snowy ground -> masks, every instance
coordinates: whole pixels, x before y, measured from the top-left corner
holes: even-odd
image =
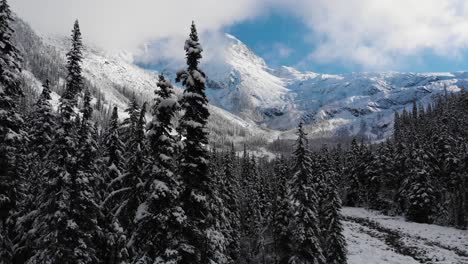
[[[406,263],[410,264],[417,263],[468,264],[468,231],[434,225],[422,224],[407,222],[402,217],[391,217],[387,216],[360,208],[344,208],[343,213],[345,220],[345,235],[348,245],[349,264],[384,264],[388,263],[395,264]]]

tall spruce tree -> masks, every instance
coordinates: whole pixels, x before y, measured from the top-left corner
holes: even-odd
[[[290,221],[292,217],[292,212],[290,208],[291,206],[289,196],[289,187],[288,183],[289,179],[288,176],[290,172],[285,158],[282,155],[281,158],[277,158],[275,166],[276,190],[273,211],[272,223],[275,252],[275,263],[282,264],[288,263],[291,251],[290,228]]]
[[[106,162],[107,171],[106,180],[110,183],[117,181],[121,178],[125,168],[125,160],[124,156],[125,152],[125,145],[121,139],[120,134],[120,126],[118,112],[118,108],[114,107],[112,112],[108,130],[106,134],[105,142],[106,150],[105,156]],[[109,187],[112,189],[112,186]]]
[[[177,72],[176,82],[181,82],[186,87],[181,104],[184,114],[180,121],[179,130],[185,139],[180,162],[180,174],[182,178],[183,186],[181,197],[181,202],[187,218],[187,227],[183,231],[185,243],[182,259],[180,263],[210,263],[216,254],[215,246],[216,242],[214,226],[214,217],[211,211],[213,199],[208,170],[209,155],[207,150],[208,140],[207,122],[209,117],[208,102],[205,92],[205,75],[199,67],[199,61],[203,50],[199,42],[197,31],[194,23],[192,23],[190,36],[185,43],[185,48],[188,69]]]
[[[125,156],[126,160],[126,167],[125,172],[120,178],[116,179],[112,182],[112,192],[110,192],[103,202],[103,205],[111,204],[111,213],[113,217],[114,225],[122,226],[129,238],[133,231],[134,227],[133,223],[138,206],[142,203],[146,192],[145,188],[146,182],[143,173],[144,167],[147,163],[146,158],[145,138],[146,114],[146,104],[143,104],[139,113],[139,117],[128,143],[128,150]]]
[[[409,220],[421,223],[430,223],[433,221],[433,217],[436,207],[436,191],[427,163],[424,151],[417,146],[411,156],[411,161],[412,167],[410,171],[410,175],[407,180],[405,190],[405,194],[407,201],[406,215]]]
[[[173,90],[172,84],[160,74],[158,84],[159,90],[155,90],[156,98],[152,111],[153,119],[147,126],[149,146],[150,162],[145,169],[145,176],[148,180],[149,190],[144,202],[139,207],[139,211],[144,213],[139,214],[136,222],[137,226],[133,236],[138,248],[137,259],[142,263],[176,263],[182,259],[182,253],[180,231],[184,226],[186,218],[184,212],[178,203],[180,192],[180,180],[177,176],[175,159],[177,147],[177,139],[173,132],[173,119],[179,108],[178,102]]]
[[[139,104],[137,101],[135,94],[133,94],[133,96],[129,104],[127,109],[125,109],[126,114],[127,112],[128,117],[124,119],[121,125],[121,134],[123,142],[125,143],[127,147],[127,151],[129,150],[130,146],[129,142],[132,137],[134,136],[135,130],[138,123],[139,118],[141,109]]]
[[[49,82],[47,80],[43,85],[43,89],[39,98],[35,105],[34,111],[29,118],[30,125],[28,126],[29,136],[29,140],[26,146],[29,152],[28,159],[29,164],[23,164],[28,170],[22,181],[22,200],[19,206],[19,218],[16,223],[16,227],[15,262],[24,262],[29,256],[33,247],[33,242],[35,234],[32,229],[32,225],[37,215],[36,209],[39,205],[37,203],[37,198],[44,186],[44,182],[41,177],[46,167],[55,133],[56,125],[56,117],[49,100],[51,99],[50,94]]]
[[[323,214],[320,218],[321,224],[323,226],[322,235],[325,239],[323,247],[324,254],[327,264],[347,264],[347,257],[346,242],[343,234],[342,217],[340,212],[341,208],[341,202],[336,185],[336,174],[330,170],[327,173],[327,188],[324,207]]]
[[[310,154],[307,148],[307,135],[304,131],[302,121],[298,128],[298,138],[296,142],[296,149],[294,152],[294,162],[293,175],[290,182],[291,196],[291,201],[293,206],[292,231],[292,245],[293,251],[288,263],[295,264],[306,263],[315,264],[326,263],[319,240],[320,234],[320,229],[318,217],[318,211],[317,207],[318,201],[317,192],[314,185],[311,180],[313,176]]]
[[[240,230],[241,226],[240,217],[239,189],[239,185],[234,169],[235,154],[233,145],[231,151],[224,154],[222,158],[221,178],[218,187],[218,192],[224,206],[224,212],[225,222],[221,223],[223,232],[226,239],[227,254],[229,259],[229,263],[238,263],[240,256]]]
[[[72,218],[77,224],[77,230],[75,235],[79,242],[78,246],[74,249],[74,253],[82,263],[94,263],[98,261],[99,255],[97,245],[103,237],[101,228],[98,224],[98,220],[101,212],[98,203],[98,186],[101,186],[102,178],[97,173],[98,169],[96,164],[97,152],[97,142],[96,144],[94,125],[92,121],[93,109],[91,105],[91,95],[89,89],[85,89],[83,99],[81,126],[78,133],[77,172],[76,177],[72,183],[72,192],[69,194],[72,199],[70,204],[71,208]]]
[[[67,89],[71,93],[75,95],[82,91],[83,81],[81,63],[83,57],[82,52],[83,45],[82,42],[82,38],[78,20],[75,20],[74,27],[72,33],[72,46],[70,50],[67,54],[67,69],[68,73],[67,80]]]
[[[78,143],[80,138],[83,140],[85,135],[82,124],[75,111],[77,103],[77,93],[82,90],[81,61],[81,39],[78,22],[76,20],[72,34],[72,50],[67,54],[68,62],[68,73],[66,89],[60,101],[59,109],[60,119],[54,140],[53,155],[49,161],[48,169],[44,174],[45,185],[38,198],[38,216],[35,220],[33,227],[37,234],[34,244],[36,248],[33,255],[27,263],[42,263],[46,262],[59,263],[92,263],[97,261],[93,244],[94,240],[93,233],[96,229],[95,223],[96,209],[93,199],[94,193],[87,185],[93,184],[92,178],[84,175],[84,150],[88,148]],[[85,99],[85,105],[89,109],[83,109],[84,122],[89,122],[90,113],[88,103]],[[83,144],[91,143],[86,139]]]
[[[18,177],[17,168],[17,148],[24,138],[24,132],[22,131],[23,121],[22,117],[18,110],[18,103],[20,98],[23,94],[21,88],[20,76],[22,59],[18,50],[13,44],[12,39],[14,32],[11,26],[13,19],[10,8],[6,0],[1,0],[0,3],[0,260],[8,263],[11,261],[12,253],[9,229],[12,223],[7,223],[16,205]]]
[[[39,98],[35,106],[35,110],[31,117],[31,124],[29,128],[30,131],[29,136],[29,143],[34,151],[34,155],[38,157],[44,158],[48,154],[52,140],[54,136],[55,122],[56,117],[54,113],[50,102],[51,98],[50,84],[48,80],[43,84],[43,89]]]
[[[363,149],[358,144],[356,139],[354,138],[351,143],[350,150],[347,152],[346,157],[345,179],[348,183],[348,186],[346,186],[346,198],[345,196],[346,205],[351,206],[356,206],[360,205],[362,201],[361,194],[362,187],[361,185],[360,178],[364,173],[365,166],[363,158]]]

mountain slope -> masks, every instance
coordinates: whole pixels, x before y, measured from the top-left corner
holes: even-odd
[[[360,135],[375,139],[380,139],[391,136],[394,112],[409,108],[415,100],[420,104],[427,104],[439,95],[460,91],[461,87],[466,87],[468,76],[467,72],[418,74],[393,72],[383,73],[357,73],[338,75],[331,75],[308,72],[302,72],[290,67],[283,67],[272,69],[258,56],[239,40],[230,35],[225,35],[220,54],[216,59],[203,60],[202,66],[207,74],[207,93],[211,106],[211,130],[216,141],[226,142],[243,138],[250,138],[254,141],[267,141],[278,137],[293,138],[292,131],[300,120],[305,120],[311,136],[320,137],[328,137],[338,135]],[[122,113],[133,93],[142,101],[152,102],[158,72],[163,72],[173,79],[177,70],[172,62],[154,61],[144,67],[135,64],[132,54],[125,53],[111,54],[95,47],[85,46],[83,66],[84,74],[96,97],[104,96],[103,105],[108,108],[112,105],[117,105]],[[26,57],[26,69],[39,80],[51,79],[58,94],[65,78],[64,65],[68,42],[65,38],[40,37],[20,20],[15,27],[18,33],[17,42],[21,45]],[[182,92],[182,88],[176,87],[178,95]]]
[[[120,117],[125,117],[125,108],[134,94],[140,102],[152,103],[159,73],[144,69],[132,63],[128,53],[110,54],[99,48],[86,45],[83,54],[83,74],[86,80],[86,85],[92,90],[95,104],[98,100],[102,100],[99,116],[104,115],[114,105],[118,107]],[[40,92],[41,83],[47,79],[51,81],[52,88],[56,93],[54,98],[57,102],[59,95],[63,90],[66,76],[65,67],[65,55],[69,47],[68,38],[40,36],[33,31],[28,25],[18,18],[14,26],[16,32],[15,41],[23,55],[24,81],[25,89]],[[253,142],[260,142],[267,141],[277,134],[269,129],[259,127],[252,121],[242,119],[228,112],[213,105],[208,106],[211,114],[209,125],[212,143],[229,145],[233,141],[245,140]],[[176,86],[176,92],[179,96],[183,90]]]
[[[339,134],[360,135],[375,139],[380,139],[391,136],[394,112],[411,107],[413,101],[426,105],[436,97],[446,93],[457,92],[466,84],[466,73],[435,73],[423,74],[390,72],[378,73],[357,73],[338,75],[321,74],[310,72],[301,72],[291,67],[269,68],[263,59],[256,55],[244,44],[233,36],[226,34],[222,49],[222,56],[205,62],[203,66],[208,77],[208,94],[211,103],[245,119],[253,121],[259,125],[272,129],[284,131],[283,137],[288,137],[292,134],[288,130],[295,128],[300,120],[306,121],[310,134],[319,137],[326,137]],[[146,67],[174,74],[174,66],[163,61],[155,61]]]

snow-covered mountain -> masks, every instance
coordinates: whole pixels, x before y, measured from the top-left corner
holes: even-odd
[[[290,130],[296,127],[300,120],[305,120],[312,135],[319,136],[330,136],[342,133],[354,135],[361,134],[376,139],[387,137],[391,134],[394,112],[410,107],[414,100],[426,105],[438,95],[458,91],[467,84],[468,72],[419,74],[390,72],[384,73],[357,73],[338,75],[331,75],[308,72],[302,72],[290,67],[271,68],[242,42],[233,36],[226,34],[221,49],[221,56],[203,62],[202,66],[207,75],[207,93],[211,104],[212,120],[212,130],[219,139],[228,141],[238,137],[258,137],[267,139],[292,136]],[[86,79],[105,96],[107,105],[117,105],[122,111],[126,106],[130,96],[134,93],[144,100],[151,101],[156,84],[158,70],[174,78],[177,67],[162,61],[153,61],[142,66],[135,63],[132,55],[124,52],[113,54],[88,45],[85,50],[83,66]],[[26,52],[26,56],[38,56],[60,68],[64,63],[64,56],[69,44],[65,38],[39,37],[26,25],[21,22],[17,26],[20,42],[24,43],[32,40],[36,42],[23,49],[41,49],[36,52]],[[34,75],[34,69],[26,69]],[[39,79],[45,77],[35,75]],[[179,93],[183,90],[178,88]]]
[[[267,128],[284,131],[293,128],[303,119],[315,136],[329,136],[338,133],[361,134],[377,139],[389,136],[392,129],[394,112],[411,107],[413,100],[426,105],[437,96],[445,93],[457,92],[465,86],[468,73],[463,72],[451,73],[430,73],[424,74],[391,72],[377,73],[356,73],[337,75],[320,74],[311,72],[301,72],[291,67],[284,66],[277,69],[271,69],[264,60],[255,54],[244,44],[233,36],[226,34],[223,48],[224,52],[222,57],[203,64],[208,77],[208,95],[212,104]],[[150,68],[169,72],[176,71],[162,62],[155,61]]]
[[[154,99],[154,91],[157,87],[158,72],[141,68],[132,62],[132,55],[125,52],[111,53],[90,45],[85,45],[83,52],[83,74],[86,80],[86,85],[92,88],[95,104],[102,95],[102,108],[104,112],[115,105],[119,110],[119,116],[123,118],[130,99],[135,95],[139,101],[151,103]],[[24,58],[23,69],[23,81],[25,89],[37,92],[41,90],[41,83],[47,79],[51,81],[55,106],[58,102],[59,94],[63,89],[64,81],[66,76],[65,67],[65,55],[69,47],[69,40],[65,37],[59,37],[41,36],[32,30],[30,26],[18,19],[14,25],[16,43]],[[229,145],[233,141],[245,140],[255,142],[264,142],[277,136],[277,132],[269,129],[261,127],[251,120],[242,118],[214,105],[209,105],[210,115],[209,129],[212,143]],[[177,94],[182,94],[182,88],[175,86]]]

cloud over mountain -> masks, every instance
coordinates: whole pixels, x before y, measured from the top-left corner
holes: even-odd
[[[219,32],[231,25],[267,14],[273,11],[299,17],[310,30],[304,39],[310,42],[310,50],[305,59],[324,64],[331,63],[354,64],[368,70],[390,69],[404,63],[408,59],[428,52],[437,56],[458,59],[468,46],[468,2],[461,0],[316,0],[249,0],[227,1],[206,0],[192,1],[176,0],[172,1],[152,0],[129,1],[125,0],[82,0],[78,1],[64,0],[16,0],[11,2],[13,9],[38,29],[48,33],[68,34],[74,19],[79,18],[86,38],[99,45],[108,48],[136,50],[156,40],[167,39],[167,44],[174,43],[180,44],[187,32],[191,20],[196,20],[200,30],[204,32]],[[283,51],[279,56],[286,56]]]

